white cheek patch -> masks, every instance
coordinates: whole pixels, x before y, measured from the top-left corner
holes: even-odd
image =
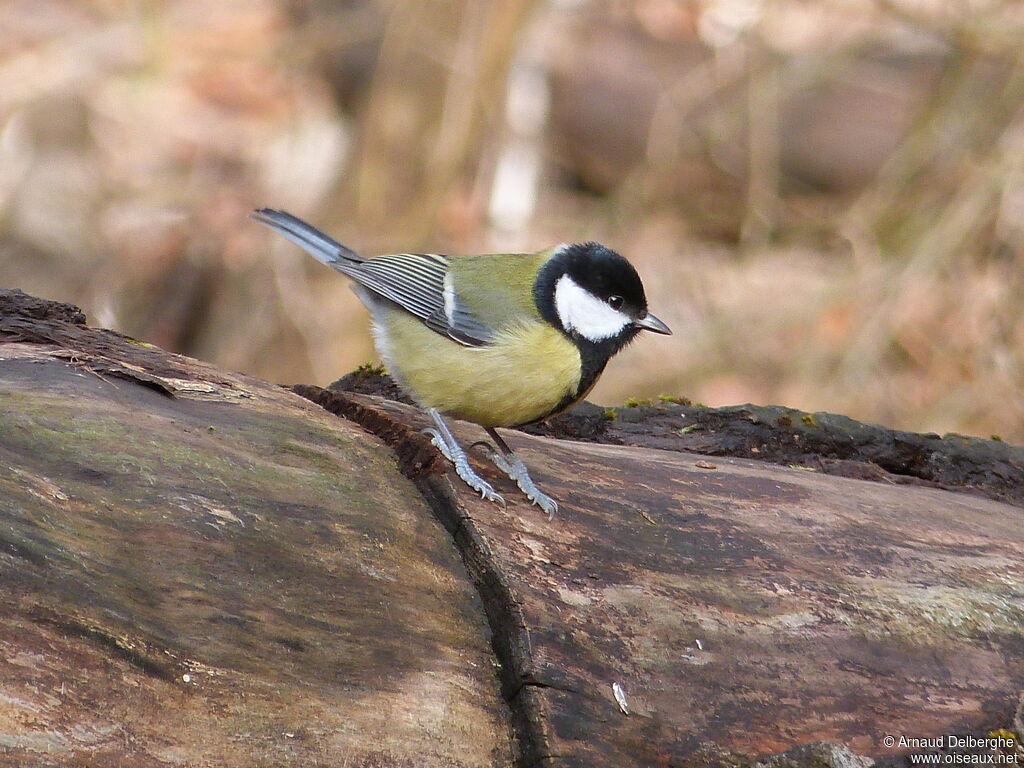
[[[597,342],[614,337],[631,323],[631,319],[584,289],[567,275],[563,275],[556,283],[554,296],[555,306],[559,319],[567,330],[574,331],[590,341]]]

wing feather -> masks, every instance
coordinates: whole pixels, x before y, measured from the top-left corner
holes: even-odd
[[[447,256],[435,254],[393,254],[366,259],[309,224],[283,211],[271,209],[259,209],[253,217],[276,230],[306,250],[323,263],[339,271],[377,295],[386,299],[417,318],[434,331],[467,346],[481,346],[489,343],[496,331],[466,307],[446,282],[451,261]],[[446,304],[445,287],[450,288]]]
[[[488,343],[494,336],[494,329],[485,324],[464,306],[456,295],[450,295],[447,307],[445,299],[446,278],[450,262],[449,257],[435,254],[396,254],[376,257],[357,264],[348,264],[337,268],[356,281],[417,317],[433,330],[467,346],[481,346]]]

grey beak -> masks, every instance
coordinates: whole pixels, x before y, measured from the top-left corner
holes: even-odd
[[[643,317],[635,321],[634,325],[643,329],[661,334],[670,335],[673,333],[666,324],[652,314],[648,313]]]

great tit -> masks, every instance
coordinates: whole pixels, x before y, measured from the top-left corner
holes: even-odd
[[[505,503],[490,484],[477,475],[443,419],[442,413],[481,425],[495,442],[500,453],[483,442],[495,464],[513,479],[530,500],[553,517],[558,503],[537,488],[523,463],[494,429],[540,422],[569,408],[589,393],[611,357],[644,330],[670,335],[670,328],[648,311],[644,288],[634,267],[619,254],[595,242],[564,244],[537,253],[464,256],[404,253],[365,258],[303,221],[281,210],[259,209],[253,216],[354,281],[353,290],[371,313],[375,344],[389,372],[433,420],[432,442],[454,466],[459,476],[484,498]]]

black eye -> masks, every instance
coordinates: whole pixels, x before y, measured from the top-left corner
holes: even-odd
[[[607,300],[608,305],[612,308],[616,310],[620,309],[622,307],[624,300],[622,296],[612,295]]]

